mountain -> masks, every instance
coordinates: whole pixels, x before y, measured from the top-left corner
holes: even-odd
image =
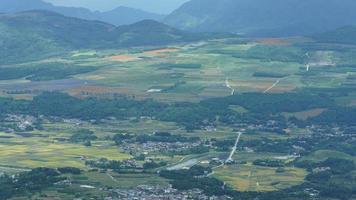
[[[356,23],[356,1],[352,0],[218,0],[191,0],[183,5],[165,18],[164,22],[172,26],[180,29],[194,31],[231,32],[244,34],[252,36],[287,36],[311,34],[321,32]]]
[[[319,42],[328,43],[350,44],[356,45],[356,26],[347,26],[339,28],[338,29],[322,33],[313,35],[312,38],[317,41]]]
[[[85,8],[66,7],[60,6],[54,6],[53,4],[45,2],[41,0],[1,0],[0,7],[0,13],[13,13],[26,11],[33,10],[44,10],[56,12],[66,16],[73,17],[90,20],[99,20],[108,23],[116,25],[125,25],[134,23],[145,19],[158,20],[158,21],[163,19],[165,15],[161,15],[144,11],[137,9],[125,7],[119,7],[110,11],[102,12],[97,11],[93,12]]]
[[[111,24],[118,25],[123,25],[130,24],[144,20],[151,19],[149,20],[162,21],[165,16],[136,9],[122,6],[120,6],[110,11],[102,12],[97,12],[93,13],[97,16],[96,20],[100,20]]]
[[[211,37],[211,34],[197,34],[184,32],[152,20],[144,20],[130,25],[126,25],[117,27],[113,25],[98,21],[85,20],[76,18],[68,17],[49,11],[28,11],[14,14],[0,14],[0,64],[6,63],[17,62],[32,59],[36,59],[50,55],[48,54],[59,53],[68,50],[87,48],[114,48],[138,46],[149,45],[162,45],[172,43],[192,41],[202,39],[206,37]]]

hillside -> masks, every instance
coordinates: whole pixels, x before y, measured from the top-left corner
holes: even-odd
[[[149,20],[145,20],[131,25],[119,26],[119,27],[98,21],[83,20],[81,19],[68,17],[55,13],[47,11],[30,11],[14,14],[4,14],[0,15],[0,52],[0,63],[8,63],[43,57],[63,51],[72,49],[95,48],[114,48],[138,46],[149,45],[161,45],[165,44],[198,40],[207,36],[204,34],[194,34],[181,31],[155,21]]]
[[[130,24],[144,20],[148,20],[146,19],[152,20],[161,21],[165,16],[136,9],[122,6],[121,6],[112,10],[104,12],[94,12],[95,17],[93,17],[97,20],[103,21],[111,24],[118,25],[125,25]]]
[[[313,39],[319,42],[327,43],[331,43],[350,44],[355,44],[356,46],[356,26],[346,26],[335,30],[322,33],[318,34],[312,36]]]
[[[356,23],[356,2],[352,0],[221,0],[217,1],[213,0],[192,0],[181,6],[181,7],[165,18],[164,22],[172,26],[185,30],[197,31],[230,32],[240,33],[255,36],[285,36],[310,34],[334,29],[343,26]]]
[[[153,13],[152,13],[137,9],[125,7],[119,7],[109,11],[101,12],[97,11],[93,12],[88,9],[83,8],[56,6],[41,0],[1,0],[0,9],[0,13],[13,13],[26,11],[33,10],[45,10],[59,13],[66,16],[84,19],[91,20],[99,20],[108,23],[116,25],[125,25],[137,22],[143,20],[147,19],[156,20],[162,20],[165,16]]]

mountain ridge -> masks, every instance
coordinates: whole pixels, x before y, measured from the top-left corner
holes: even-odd
[[[212,32],[231,32],[243,34],[250,36],[287,36],[306,35],[331,30],[339,27],[356,23],[356,2],[352,0],[256,0],[191,0],[183,5],[165,18],[164,22],[169,25],[183,30],[201,32],[211,31]]]
[[[130,24],[146,19],[158,20],[159,21],[163,19],[164,15],[157,14],[145,11],[138,9],[120,6],[112,10],[103,12],[97,11],[92,11],[86,8],[74,7],[56,6],[50,3],[39,0],[26,0],[25,4],[23,0],[1,0],[0,9],[0,13],[14,13],[27,11],[32,10],[46,10],[59,13],[66,16],[84,19],[91,20],[97,20],[102,21],[119,26],[119,25],[123,25]]]
[[[26,60],[29,58],[40,58],[49,54],[49,52],[60,52],[77,49],[103,49],[121,48],[150,45],[153,46],[195,41],[215,37],[215,35],[190,33],[176,29],[162,23],[152,20],[144,20],[130,25],[116,26],[100,21],[86,20],[72,17],[68,17],[51,11],[35,10],[17,13],[5,14],[0,14],[0,64]],[[225,35],[221,36],[216,37],[225,37]]]
[[[356,45],[356,25],[349,25],[351,26],[346,26],[330,31],[317,34],[311,36],[313,39],[319,42],[326,43],[332,43],[345,44],[349,44]]]

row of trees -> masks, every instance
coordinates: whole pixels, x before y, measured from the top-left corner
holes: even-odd
[[[151,100],[145,100],[139,101],[129,98],[123,97],[119,97],[112,99],[100,99],[94,98],[78,99],[63,93],[53,92],[46,92],[36,97],[31,101],[17,100],[0,98],[0,113],[18,113],[34,115],[39,115],[56,116],[66,118],[77,118],[85,120],[94,119],[101,119],[109,117],[115,117],[119,119],[125,119],[131,117],[137,117],[146,116],[165,121],[175,122],[189,130],[199,129],[203,126],[214,124],[217,118],[224,123],[233,123],[244,120],[250,122],[264,120],[275,119],[284,123],[281,112],[296,112],[314,108],[329,107],[334,107],[329,111],[324,113],[317,118],[312,118],[311,122],[319,123],[332,121],[336,123],[355,123],[355,118],[351,117],[355,114],[355,109],[350,109],[335,107],[332,99],[324,95],[313,95],[302,91],[297,93],[271,94],[249,93],[220,98],[215,98],[206,100],[199,103],[180,103],[170,104],[162,103]],[[249,112],[242,114],[236,112],[230,109],[230,105],[238,105],[246,108]]]

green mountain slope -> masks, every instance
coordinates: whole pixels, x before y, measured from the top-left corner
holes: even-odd
[[[95,48],[114,48],[138,46],[149,45],[159,45],[197,40],[207,36],[204,34],[194,34],[183,32],[152,20],[146,20],[130,25],[116,27],[116,26],[97,21],[91,21],[68,17],[55,13],[47,11],[30,11],[14,14],[0,14],[0,64],[9,63],[32,59],[36,59],[47,56],[50,54],[72,49]]]
[[[356,45],[356,26],[347,26],[335,30],[326,32],[319,34],[313,35],[312,38],[319,42],[330,43],[350,44],[352,44]]]
[[[205,31],[232,32],[245,34],[255,36],[284,36],[309,34],[321,32],[356,23],[356,1],[352,0],[218,0],[191,0],[172,13],[171,15],[167,16],[164,22],[179,29],[195,31]]]

